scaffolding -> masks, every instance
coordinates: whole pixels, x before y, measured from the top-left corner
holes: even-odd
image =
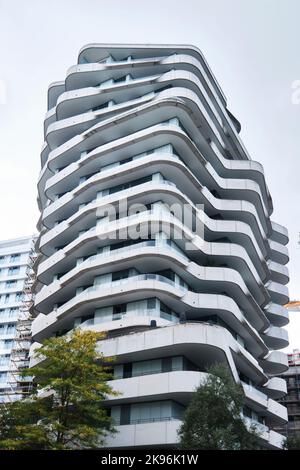
[[[29,352],[31,344],[31,335],[32,313],[34,302],[34,285],[36,277],[33,268],[36,258],[36,254],[34,246],[34,238],[33,236],[27,264],[22,294],[22,303],[20,307],[18,320],[16,326],[16,331],[11,352],[9,375],[8,385],[10,386],[2,392],[3,398],[2,402],[6,403],[24,398],[30,394],[32,390],[32,377],[23,375],[24,371],[29,368]]]
[[[280,376],[280,377],[285,379],[287,384],[287,395],[277,400],[282,404],[287,407],[288,415],[288,421],[285,426],[277,427],[276,430],[286,436],[300,436],[300,350],[294,350],[293,353],[289,353],[288,356],[289,369]]]

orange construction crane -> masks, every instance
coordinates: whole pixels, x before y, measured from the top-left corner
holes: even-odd
[[[291,311],[300,311],[300,301],[296,300],[295,301],[291,301],[284,305],[284,307]]]

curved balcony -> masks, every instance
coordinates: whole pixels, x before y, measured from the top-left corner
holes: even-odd
[[[279,243],[283,245],[285,245],[288,243],[289,239],[288,234],[288,230],[283,226],[271,220],[272,229],[272,233],[271,238],[272,240]]]
[[[84,86],[92,86],[99,82],[100,75],[105,78],[105,70],[108,69],[109,76],[113,76],[113,74],[121,68],[123,73],[127,72],[136,77],[136,74],[140,74],[140,68],[142,73],[149,72],[150,68],[157,72],[162,73],[166,72],[168,68],[186,70],[194,72],[198,76],[206,90],[210,95],[210,99],[213,99],[214,104],[221,113],[226,122],[227,127],[236,135],[235,129],[230,118],[228,120],[228,114],[226,109],[209,82],[204,78],[207,76],[199,60],[186,54],[177,54],[170,57],[132,59],[130,60],[113,62],[102,64],[82,64],[71,67],[67,74],[66,83],[67,89],[75,89]],[[267,201],[270,203],[270,199],[268,191],[264,186]]]
[[[226,111],[224,115],[226,118],[227,114]],[[230,123],[230,120],[229,121]]]
[[[95,227],[81,235],[72,242],[59,250],[47,258],[41,261],[38,267],[38,278],[45,283],[49,283],[50,279],[48,276],[52,276],[56,272],[61,272],[70,269],[71,265],[68,259],[73,251],[77,248],[81,247],[81,252],[84,256],[93,252],[94,247],[91,245],[97,243],[98,248],[106,242],[101,240],[111,240],[111,234],[115,233],[117,237],[120,236],[121,230],[126,226],[130,231],[135,224],[139,224],[143,231],[145,224],[150,222],[153,228],[153,235],[157,232],[156,228],[157,224],[164,225],[164,217],[158,213],[155,220],[155,208],[150,211],[146,211],[140,214],[125,217],[116,222],[111,222],[106,225],[106,231],[99,232]],[[205,226],[205,235],[207,240],[213,240],[218,236],[230,236],[233,242],[243,246],[253,255],[250,242],[255,242],[247,228],[249,227],[241,222],[225,221],[217,221],[209,219],[199,212],[199,219]],[[180,228],[181,233],[186,233],[185,227]],[[186,239],[193,243],[188,235],[184,236]],[[197,245],[192,250],[193,252],[197,250]],[[174,220],[174,224],[179,223]],[[250,258],[254,261],[253,256]],[[101,234],[101,237],[96,238]]]
[[[289,300],[289,292],[287,287],[286,286],[273,281],[270,281],[266,283],[266,287],[270,295],[271,299],[271,301],[280,305],[285,305]]]
[[[174,314],[172,315],[162,311],[158,312],[154,310],[145,310],[144,312],[134,311],[128,314],[104,315],[103,318],[91,319],[82,322],[77,328],[82,330],[86,330],[96,332],[112,332],[116,331],[118,333],[121,329],[123,332],[130,331],[146,330],[152,328],[158,328],[170,326],[172,324],[179,323],[179,318]],[[72,330],[66,334],[71,334]]]
[[[248,418],[244,418],[249,427],[254,425],[256,428],[259,434],[259,439],[262,443],[264,446],[267,441],[268,445],[267,447],[271,450],[276,450],[281,449],[283,448],[283,444],[285,439],[284,436],[272,430],[271,430],[266,426],[256,421],[252,420]]]
[[[53,150],[79,134],[83,133],[96,124],[108,118],[117,113],[127,111],[134,107],[148,102],[152,100],[153,96],[151,93],[131,100],[115,104],[113,101],[105,103],[106,105],[97,109],[97,107],[92,108],[80,114],[53,122],[48,121],[45,127],[45,139],[49,146],[50,150]],[[45,158],[42,162],[46,163]]]
[[[63,145],[62,147],[58,149],[53,152],[51,152],[51,158],[49,161],[49,163],[54,158],[55,154],[60,153],[61,153],[62,150],[65,150],[64,155],[64,161],[67,162],[67,157],[66,152],[68,148],[69,150],[70,145],[69,144],[66,148],[66,145]],[[77,145],[77,146],[80,145],[86,145],[85,140],[83,141],[85,142],[79,143]],[[228,173],[228,177],[232,176],[232,174]],[[86,148],[83,148],[83,150],[86,150]],[[133,115],[133,119],[135,116],[136,115]],[[72,148],[74,152],[73,145],[72,147]],[[80,148],[77,149],[80,151]],[[77,140],[76,142],[78,142],[78,140],[77,138]],[[263,221],[264,223],[264,218]],[[75,141],[73,142],[75,143]],[[171,114],[170,115],[171,117]]]
[[[288,335],[287,331],[281,328],[282,327],[274,326],[272,325],[262,335],[264,341],[269,348],[274,350],[286,348],[289,344]]]
[[[249,310],[249,315],[256,310],[256,314],[264,321],[259,327],[257,321],[253,316],[253,320],[258,328],[262,328],[262,325],[268,326],[268,321],[267,323],[264,315],[263,315],[261,310],[253,299],[252,300],[250,295],[248,300],[251,302],[244,303],[243,297],[239,297],[239,301],[243,307],[244,304],[245,309]],[[198,243],[194,240],[190,247],[191,251],[189,253],[192,258],[198,263],[201,264],[202,242]],[[157,220],[155,215],[154,218],[149,219],[153,222],[159,221],[159,225],[162,229],[164,228],[163,221],[164,219],[165,223],[167,219],[165,215],[164,218],[159,217]],[[187,261],[187,260],[182,253],[180,255],[173,250],[172,253],[172,258],[178,257],[184,260],[185,266]],[[99,227],[99,229],[96,233],[92,232],[95,237],[102,238],[102,232]],[[71,272],[67,276],[66,280],[72,275],[72,271],[70,271],[71,266],[65,266],[66,270]],[[214,275],[214,272],[217,273],[219,269],[214,269],[216,270],[212,270],[212,279],[217,280],[216,275]],[[184,244],[186,240],[191,240],[192,237],[187,236],[187,238],[184,238],[182,247],[184,251]],[[180,224],[178,233],[182,235],[181,230],[184,230],[183,226]],[[138,249],[138,244],[136,247],[132,247],[129,251]],[[102,227],[104,228],[103,233],[106,233],[107,226],[106,225]],[[60,255],[60,259],[63,261],[65,255]],[[227,280],[222,275],[221,277],[223,281]],[[105,260],[105,255],[102,255],[101,259]],[[87,260],[86,265],[88,267],[90,262]],[[226,272],[230,273],[230,270],[225,270],[224,273]],[[140,217],[138,217],[139,224],[141,222]],[[180,242],[178,237],[177,243],[180,245]],[[60,284],[56,283],[56,285],[58,289]],[[150,240],[148,246],[152,244]],[[45,292],[47,292],[47,288],[45,286]],[[133,252],[137,255],[138,251]],[[209,270],[209,268],[206,268],[207,273]],[[132,254],[128,257],[135,255],[131,252]],[[224,271],[219,270],[221,274]],[[82,269],[83,269],[85,265],[82,265]],[[202,268],[198,267],[198,271]],[[146,218],[147,222],[150,220]],[[158,249],[162,251],[162,248]],[[91,261],[93,264],[93,258]],[[38,299],[41,297],[37,297],[37,301]],[[250,306],[252,301],[252,307]],[[127,229],[129,227],[126,225]],[[168,252],[167,250],[166,256]],[[76,273],[76,271],[73,272]],[[52,262],[53,264],[53,259]],[[97,265],[97,260],[96,263]],[[254,311],[253,309],[254,306]]]
[[[267,382],[267,377],[257,362],[233,337],[227,330],[220,326],[199,322],[189,322],[181,324],[174,324],[164,328],[145,328],[138,331],[134,330],[134,342],[131,341],[132,335],[124,333],[103,341],[99,344],[99,348],[105,356],[113,356],[118,358],[118,362],[124,362],[155,358],[158,347],[163,357],[180,355],[185,350],[185,356],[195,364],[201,366],[201,368],[220,362],[228,362],[235,380],[239,381],[235,363],[254,381],[261,383]],[[40,363],[41,359],[36,357],[34,352],[36,348],[41,345],[37,342],[33,342],[30,353],[30,366]],[[186,349],[185,344],[191,345]]]
[[[198,176],[203,184],[211,186],[212,188],[215,186],[221,194],[225,196],[239,199],[241,195],[254,204],[261,210],[263,220],[267,216],[259,185],[255,182],[248,180],[224,178],[220,177],[210,164],[209,164],[198,170],[193,170]],[[84,164],[79,167],[84,169]],[[137,165],[141,162],[134,162]],[[48,191],[45,192],[49,195]],[[119,167],[118,171],[120,171]]]
[[[157,297],[167,302],[174,311],[185,311],[189,321],[200,320],[202,316],[206,318],[208,314],[213,315],[217,314],[234,332],[242,338],[253,355],[258,356],[266,353],[267,349],[257,332],[248,322],[232,299],[223,295],[194,293],[163,276],[152,274],[144,274],[126,279],[88,288],[47,315],[40,314],[34,321],[32,327],[32,334],[36,341],[40,341],[44,335],[66,328],[72,329],[74,318],[84,315],[92,309],[115,304],[121,301],[125,303],[146,298]],[[102,322],[98,322],[98,331],[105,331]],[[123,324],[127,323],[124,317]],[[117,328],[115,323],[112,328]]]
[[[149,57],[166,56],[172,56],[175,54],[187,54],[192,57],[195,57],[200,63],[207,78],[206,81],[211,83],[217,95],[223,104],[226,105],[226,98],[201,51],[197,47],[190,45],[160,45],[114,44],[103,44],[91,43],[81,48],[78,57],[78,64],[87,63],[96,63],[101,61],[111,54],[113,54],[115,60],[123,60],[132,54],[133,50],[135,58],[141,58],[145,59]]]
[[[173,88],[177,86],[183,87],[187,90],[191,90],[197,95],[199,102],[204,104],[203,109],[203,114],[210,123],[211,130],[216,126],[215,133],[226,142],[230,149],[231,143],[225,131],[224,126],[214,106],[208,96],[205,89],[197,76],[193,73],[179,69],[149,76],[134,78],[131,77],[130,80],[114,82],[114,80],[104,81],[96,87],[82,88],[64,92],[58,97],[56,107],[56,114],[58,119],[63,119],[74,115],[83,110],[87,110],[91,107],[90,103],[101,104],[101,97],[103,94],[105,100],[114,99],[115,101],[124,100],[136,99],[141,93],[144,94],[155,91],[160,89],[162,85],[172,85]],[[228,123],[230,121],[226,112]]]
[[[280,351],[271,351],[264,359],[259,361],[261,365],[266,373],[275,375],[276,374],[281,374],[287,370],[288,370],[288,361],[287,354]]]
[[[208,374],[204,372],[192,371],[172,371],[172,372],[138,376],[124,379],[118,379],[111,382],[113,389],[122,393],[116,397],[108,397],[105,403],[109,405],[118,405],[125,402],[126,404],[146,401],[150,401],[154,398],[160,400],[173,400],[182,404],[187,405],[196,388],[202,383],[206,381]],[[242,384],[246,397],[246,402],[254,403],[263,414],[276,425],[284,424],[287,419],[287,411],[285,407],[270,399],[264,394],[255,388],[244,383]]]
[[[55,81],[51,83],[48,87],[47,97],[48,107],[48,111],[46,115],[48,114],[49,110],[50,110],[55,106],[56,102],[55,102],[60,94],[65,91],[65,80],[61,81]]]
[[[198,210],[198,214],[207,229],[207,234],[208,240],[212,240],[219,236],[229,235],[232,240],[246,247],[263,279],[267,274],[267,267],[260,249],[264,249],[264,245],[258,246],[257,242],[249,225],[243,222],[223,221],[218,221],[211,219],[207,216],[202,217],[202,216]],[[68,193],[50,206],[46,208],[45,215],[49,215],[49,211],[57,208],[55,214],[59,216],[57,210],[64,210],[63,200],[68,205],[73,204],[69,207],[74,211],[78,206],[79,202],[83,202],[82,197],[77,203],[73,201],[72,193]],[[169,161],[173,159],[176,161],[175,156],[171,157],[166,155],[164,156],[154,156],[145,157],[140,160],[156,163],[157,164],[161,158],[168,159]],[[98,178],[96,174],[95,176],[88,178],[86,182],[82,183],[80,187],[89,189],[95,185]],[[117,175],[118,168],[104,171],[105,176],[108,181],[115,175]],[[123,166],[128,167],[128,171],[131,171],[136,163],[131,163],[131,162]],[[76,193],[79,194],[79,187]]]
[[[78,287],[92,283],[95,277],[108,271],[126,269],[132,260],[139,272],[150,270],[159,269],[171,267],[175,271],[180,273],[181,279],[185,280],[197,292],[217,293],[218,289],[222,293],[224,290],[247,312],[247,316],[253,325],[258,326],[258,318],[262,317],[262,311],[248,290],[241,275],[237,272],[229,268],[203,267],[194,262],[190,262],[188,258],[179,249],[157,240],[149,240],[130,246],[92,256],[69,271],[59,279],[44,287],[36,294],[35,303],[36,309],[44,313],[49,313],[53,305],[53,299],[60,303],[66,300]]]
[[[268,264],[268,268],[270,272],[271,276],[271,280],[277,283],[285,285],[289,282],[289,273],[287,267],[273,261],[269,260],[267,264]]]
[[[272,240],[269,240],[269,244],[271,252],[271,260],[283,265],[287,264],[289,260],[288,250],[287,247],[279,243]]]
[[[265,308],[265,313],[270,322],[276,326],[282,327],[283,326],[287,325],[289,322],[289,314],[288,310],[284,307],[275,303],[269,303]]]
[[[109,119],[94,126],[96,132],[91,135],[93,143],[88,147],[89,134],[83,134],[81,139],[76,138],[72,139],[63,145],[49,153],[48,166],[54,169],[53,162],[58,158],[64,158],[64,166],[68,163],[68,159],[72,158],[72,154],[74,159],[74,152],[79,153],[86,150],[91,147],[95,147],[95,142],[98,141],[98,147],[103,141],[106,142],[105,135],[110,136],[110,127],[118,125],[121,133],[121,129],[124,124],[124,119],[118,124],[118,118]],[[126,115],[126,121],[136,120],[137,124],[142,122],[138,118],[135,110],[130,116],[130,110]],[[269,230],[266,224],[268,220],[263,212],[261,212],[260,222],[264,225],[264,230]],[[140,109],[151,106],[153,107],[156,102],[141,106]],[[101,134],[101,140],[99,143],[99,130],[103,127]],[[181,131],[189,140],[191,137],[187,135],[185,131]],[[138,125],[136,131],[144,132],[140,130],[141,124]],[[195,132],[199,132],[197,128],[194,124]],[[174,112],[170,110],[170,118]],[[179,124],[172,127],[180,128]],[[258,204],[257,208],[261,208],[261,204]],[[153,124],[156,124],[155,119],[153,119]],[[163,132],[167,132],[166,126]],[[211,166],[211,172],[213,172],[213,168]],[[243,184],[241,179],[240,184]],[[236,184],[239,183],[237,179]],[[165,103],[166,99],[162,102]],[[251,191],[249,193],[251,196]],[[256,194],[260,194],[260,192]]]
[[[252,385],[246,383],[242,381],[241,382],[246,398],[250,403],[253,402],[257,405],[257,404],[264,408],[264,409],[267,408],[268,402],[268,396],[264,393]]]
[[[287,421],[287,408],[267,396],[267,394],[259,390],[255,387],[251,385],[246,384],[242,382],[242,385],[245,393],[246,399],[246,404],[253,405],[259,409],[262,415],[266,417],[270,423],[275,426],[277,425],[279,426],[285,424]]]
[[[266,393],[272,398],[275,400],[277,400],[283,397],[287,392],[287,386],[286,381],[284,378],[276,377],[271,377],[268,382],[264,387],[266,389]]]
[[[95,225],[96,215],[99,211],[104,210],[107,204],[118,203],[121,199],[114,195],[104,196],[100,201],[93,202],[81,209],[67,220],[62,222],[42,236],[40,246],[40,250],[46,255],[53,254],[47,250],[50,248],[53,253],[53,244],[68,244],[78,236],[79,229],[78,225],[84,220],[88,227]],[[238,245],[227,243],[212,243],[204,241],[200,236],[191,233],[188,239],[199,238],[199,249],[208,256],[228,256],[228,262],[233,269],[238,269],[241,273],[245,269],[241,264],[245,266],[250,276],[245,276],[245,280],[250,290],[256,289],[256,293],[259,302],[268,302],[269,298],[268,294],[260,279],[255,267],[244,248]],[[174,187],[174,185],[168,182],[152,184],[145,183],[135,187],[123,191],[125,199],[133,203],[139,197],[141,202],[142,195],[146,192],[148,202],[150,193],[154,198],[161,198],[161,194],[178,195],[177,203],[182,201],[183,194]],[[163,218],[167,217],[172,225],[172,217],[164,212]],[[185,226],[182,225],[181,233],[185,231]],[[184,199],[190,204],[187,198]],[[257,291],[257,285],[260,287]],[[170,203],[169,199],[166,203]]]
[[[149,446],[156,447],[161,445],[172,448],[178,445],[178,430],[183,421],[174,419],[170,420],[162,420],[158,422],[146,423],[139,423],[120,426],[116,427],[117,431],[116,435],[108,437],[104,445],[104,448],[114,449],[115,448],[127,448],[132,446],[143,449]],[[248,425],[255,424],[260,432],[260,440],[262,441],[262,445],[268,448],[277,450],[282,448],[284,439],[284,437],[276,432],[271,430],[265,426],[265,427],[259,423],[250,421],[252,422]]]
[[[110,382],[113,389],[122,393],[116,397],[109,396],[105,403],[112,405],[120,404],[124,402],[129,403],[135,403],[141,401],[150,401],[154,398],[161,400],[173,400],[186,405],[197,387],[206,380],[208,374],[204,372],[192,371],[175,371],[148,375],[144,375],[123,379],[117,379]]]
[[[116,426],[117,432],[116,434],[108,437],[105,441],[104,448],[115,449],[132,447],[145,449],[148,446],[162,446],[174,448],[175,445],[178,445],[178,430],[183,421],[173,419],[165,420],[154,422],[129,424],[129,425]]]
[[[78,204],[89,201],[95,197],[97,192],[111,186],[111,177],[119,184],[123,184],[132,180],[132,168],[141,177],[152,175],[154,173],[160,172],[167,179],[171,179],[174,184],[180,189],[196,204],[199,199],[199,192],[202,188],[202,184],[218,191],[224,198],[239,199],[242,197],[252,202],[257,208],[259,205],[257,200],[258,194],[256,188],[250,189],[254,183],[245,181],[241,183],[236,180],[222,180],[215,173],[207,172],[208,166],[204,166],[193,174],[181,158],[171,153],[164,153],[158,149],[154,149],[151,156],[141,154],[141,157],[130,162],[106,169],[105,167],[97,170],[94,166],[93,176],[78,185],[77,180],[74,179],[73,188],[65,194],[50,204],[44,211],[44,223],[48,226],[61,217],[61,211],[67,219],[69,213],[75,210]],[[56,192],[61,190],[60,187],[66,189],[66,183],[65,178],[61,178],[61,182],[60,186],[56,187]],[[51,197],[52,190],[48,190],[46,185],[45,192],[48,197]],[[84,165],[80,165],[81,174],[85,167]]]
[[[256,171],[253,171],[258,164],[255,162],[249,162],[229,161],[223,157],[218,152],[217,162],[222,161],[222,165],[217,168],[218,173],[221,177],[229,179],[233,177],[240,178],[250,177],[259,184],[262,190],[260,179],[255,178],[256,173],[261,168],[258,166]],[[153,145],[155,146],[155,133],[153,133],[153,129],[147,128],[134,134],[134,141],[123,138],[113,142],[111,145],[116,146],[116,143],[124,141],[123,146],[127,141],[127,146],[130,145],[130,153],[134,154],[135,148],[139,139],[139,134],[143,135],[144,145],[147,145],[148,140],[153,141]],[[166,139],[166,143],[172,143],[172,140],[178,140],[177,134],[169,135],[168,128],[165,127],[161,132],[160,143],[162,138]],[[182,154],[184,155],[188,152],[194,157],[200,158],[200,162],[205,160],[199,154],[199,150],[194,146],[191,154],[191,149],[187,148]],[[186,134],[182,132],[181,142],[174,142],[179,149],[184,142],[183,137],[185,138],[190,147],[190,140]],[[244,164],[248,164],[248,171],[246,166],[244,170],[243,169]],[[105,151],[108,145],[103,145],[103,149]],[[71,167],[73,168],[76,164],[72,162]],[[193,165],[193,170],[197,167]],[[239,165],[241,166],[241,170],[239,170]],[[223,170],[227,168],[226,172]],[[87,171],[91,171],[89,168]]]

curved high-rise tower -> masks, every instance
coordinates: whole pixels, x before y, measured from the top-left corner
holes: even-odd
[[[33,323],[33,339],[38,344],[50,335],[67,334],[75,327],[108,332],[107,339],[98,344],[105,354],[116,356],[113,386],[123,394],[107,400],[106,404],[117,425],[119,433],[107,441],[109,447],[172,446],[177,442],[177,429],[194,389],[205,376],[207,367],[216,362],[227,363],[235,380],[243,385],[246,399],[245,419],[260,426],[262,447],[274,448],[281,447],[281,436],[271,429],[286,422],[286,409],[274,400],[286,393],[285,380],[275,377],[287,369],[287,356],[279,350],[288,344],[287,332],[282,328],[288,323],[288,314],[283,306],[288,300],[287,242],[288,236],[285,228],[271,220],[272,203],[261,164],[251,160],[239,136],[240,124],[227,108],[226,99],[200,51],[193,46],[175,45],[115,45],[89,44],[80,51],[78,64],[70,68],[64,81],[53,83],[48,90],[48,110],[45,120],[45,142],[41,155],[41,172],[38,185],[40,211],[37,271],[38,283],[35,304],[36,318]]]

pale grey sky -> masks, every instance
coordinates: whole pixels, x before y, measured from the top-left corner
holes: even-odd
[[[67,68],[76,63],[78,50],[85,44],[92,42],[187,43],[196,45],[203,51],[227,98],[229,108],[242,123],[242,138],[252,158],[263,163],[274,204],[273,220],[287,226],[290,234],[290,298],[300,298],[300,247],[297,243],[300,229],[299,189],[300,105],[292,104],[292,83],[300,79],[299,28],[300,0],[120,0],[0,0],[0,48],[1,52],[0,77],[0,210],[1,217],[0,239],[20,236],[34,232],[38,214],[36,203],[36,183],[39,171],[39,154],[43,139],[42,127],[46,104],[46,93],[49,82],[63,79]],[[291,348],[300,346],[300,312],[292,314],[290,328]],[[6,90],[6,101],[2,96]]]

